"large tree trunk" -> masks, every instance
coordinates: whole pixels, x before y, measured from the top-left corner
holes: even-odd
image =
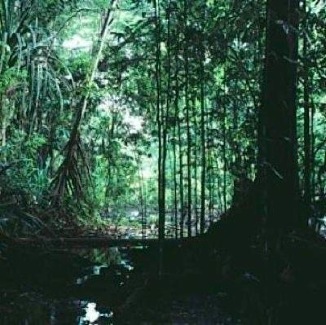
[[[267,5],[266,56],[265,61],[265,70],[262,101],[262,106],[259,118],[260,128],[259,154],[260,160],[258,176],[262,182],[261,200],[263,209],[263,214],[270,239],[277,239],[280,234],[298,225],[298,189],[297,156],[296,111],[297,57],[298,27],[298,20],[299,0],[268,0]]]

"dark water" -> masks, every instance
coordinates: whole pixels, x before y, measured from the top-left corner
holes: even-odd
[[[1,277],[0,284],[0,325],[35,325],[93,324],[114,324],[114,309],[119,305],[119,300],[124,293],[123,289],[132,274],[134,267],[129,257],[129,252],[123,249],[111,248],[109,249],[86,249],[75,251],[58,251],[54,253],[42,254],[36,257],[31,252],[30,257],[13,255],[17,260],[13,262],[7,261],[4,266],[0,264],[0,273]]]

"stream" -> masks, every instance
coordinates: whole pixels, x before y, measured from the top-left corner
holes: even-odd
[[[7,260],[2,267],[0,273],[1,277],[0,284],[0,325],[8,325],[39,325],[48,324],[53,325],[76,324],[80,325],[89,324],[113,324],[114,316],[114,308],[123,293],[123,288],[134,269],[127,249],[108,248],[110,249],[86,249],[49,252],[49,254],[40,253],[39,260],[35,259],[32,252],[26,256],[20,256],[16,251],[14,260]]]
[[[144,283],[148,283],[148,278],[155,268],[156,251],[150,252],[142,248],[121,248],[95,249],[52,250],[24,248],[7,252],[7,257],[0,259],[0,325],[78,325],[95,324],[99,325],[110,324],[210,324],[229,325],[242,324],[237,316],[231,317],[232,312],[225,312],[222,302],[228,296],[219,289],[211,288],[209,284],[203,287],[204,281],[195,278],[184,276],[180,277],[181,272],[174,269],[172,279],[167,278],[162,286],[154,280],[151,284],[144,287]],[[172,265],[177,264],[174,260]]]

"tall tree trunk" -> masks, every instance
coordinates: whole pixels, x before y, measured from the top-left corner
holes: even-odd
[[[167,138],[168,136],[168,131],[170,128],[171,121],[170,117],[171,95],[172,97],[171,84],[172,80],[171,61],[172,63],[171,56],[171,27],[170,12],[168,9],[167,13],[167,72],[167,80],[166,101],[166,105],[165,112],[163,116],[163,157],[162,164],[163,176],[162,180],[163,182],[164,204],[164,215],[166,212],[166,178],[167,180],[166,173],[166,165],[168,146]]]
[[[183,183],[183,175],[182,158],[181,145],[182,147],[181,138],[181,118],[179,112],[179,66],[179,61],[178,57],[179,55],[178,36],[177,37],[176,48],[174,58],[175,72],[174,76],[175,84],[175,91],[174,106],[175,114],[174,137],[174,147],[175,163],[177,166],[177,159],[178,157],[179,175],[179,206],[177,203],[176,207],[179,211],[179,214],[176,209],[175,230],[175,237],[178,238],[178,228],[181,239],[183,236],[183,226],[184,206]],[[175,185],[178,181],[177,178],[177,171],[174,177],[175,177]],[[179,34],[179,30],[177,30],[177,36]],[[177,143],[178,145],[178,152],[177,149]],[[178,221],[178,215],[179,217],[179,224]],[[175,166],[175,170],[177,169]],[[177,193],[174,194],[177,195]]]
[[[223,119],[222,123],[223,141],[222,153],[223,157],[223,209],[225,213],[227,209],[227,158],[226,151],[227,139],[226,118],[226,95],[224,92],[224,101],[222,102],[223,108],[222,106],[223,114],[222,112]]]
[[[308,29],[307,16],[306,0],[304,2],[305,17],[304,18],[303,48],[303,58],[304,62],[303,73],[303,79],[304,95],[303,93],[304,101],[304,198],[307,216],[303,216],[302,223],[306,224],[308,220],[304,220],[309,215],[311,215],[311,153],[310,120],[310,100],[309,77],[308,54],[307,52],[308,48],[308,34],[307,27]]]
[[[190,122],[190,114],[189,81],[190,76],[189,71],[189,55],[188,28],[188,1],[184,0],[184,58],[185,80],[185,99],[186,121],[187,145],[187,233],[188,237],[192,237],[192,222],[191,218],[192,212],[192,195],[191,162],[191,145]]]
[[[174,125],[173,128],[173,187],[174,191],[173,196],[173,200],[174,220],[174,237],[178,239],[178,191],[177,170],[177,155],[176,138],[177,132],[176,125]]]
[[[205,202],[206,196],[205,198],[206,182],[206,140],[205,109],[205,68],[204,64],[205,56],[205,52],[204,43],[201,46],[201,58],[200,62],[201,66],[200,97],[200,135],[201,157],[201,178],[200,185],[201,183],[200,204],[200,233],[203,234],[205,230]]]
[[[198,174],[198,149],[196,148],[199,148],[197,132],[198,128],[197,117],[197,106],[196,108],[197,101],[196,94],[197,93],[193,92],[192,97],[193,116],[192,117],[192,126],[195,131],[195,133],[192,138],[193,138],[193,172],[194,183],[193,188],[194,186],[193,195],[193,204],[195,227],[195,235],[197,236],[199,233],[199,216],[198,211],[199,213],[198,206],[198,180],[197,182]]]
[[[315,147],[315,131],[314,133],[315,126],[314,121],[315,111],[315,107],[313,99],[311,99],[311,104],[310,125],[310,129],[311,149],[311,160],[310,164],[311,170],[311,204],[314,204],[315,198],[316,186],[315,159],[315,154],[316,156]]]
[[[296,110],[297,64],[298,20],[299,0],[268,0],[267,6],[266,54],[262,104],[260,115],[260,157],[259,176],[262,182],[262,200],[265,214],[266,226],[269,237],[268,242],[273,246],[280,243],[276,240],[284,232],[298,225],[298,188],[297,155]]]
[[[179,178],[180,210],[180,237],[183,238],[184,232],[185,208],[184,187],[184,177],[183,152],[182,137],[181,133],[182,129],[182,119],[180,115],[179,114],[178,121],[178,139],[179,167]],[[177,101],[176,100],[176,105],[178,105]],[[176,109],[179,110],[178,106]]]
[[[161,278],[163,271],[163,253],[165,234],[165,163],[166,151],[164,137],[165,132],[164,129],[164,107],[161,103],[161,47],[161,33],[160,10],[160,0],[154,0],[155,12],[155,20],[156,42],[156,54],[155,71],[156,93],[156,110],[157,114],[158,136],[158,142],[159,140],[158,149],[158,199],[159,223],[158,227],[159,247],[159,257],[158,274]]]

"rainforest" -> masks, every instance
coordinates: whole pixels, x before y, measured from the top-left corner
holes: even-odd
[[[326,0],[0,0],[0,325],[127,324],[244,324],[252,325],[322,324],[326,282]]]

